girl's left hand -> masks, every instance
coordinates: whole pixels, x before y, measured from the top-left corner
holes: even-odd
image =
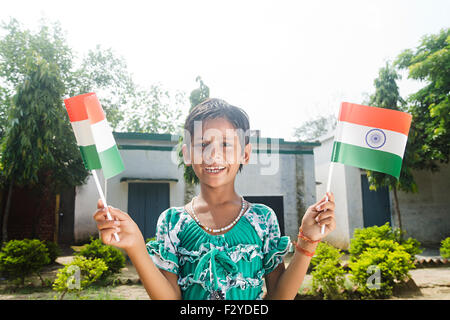
[[[302,225],[301,227],[305,236],[315,241],[323,238],[335,229],[336,225],[334,214],[335,205],[334,200],[334,194],[330,192],[327,193],[328,197],[328,201],[326,201],[326,196],[308,208],[302,220]],[[321,226],[326,225],[324,234],[321,233]]]

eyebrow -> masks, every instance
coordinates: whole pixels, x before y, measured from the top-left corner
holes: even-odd
[[[236,135],[232,136],[226,135],[222,137],[225,138],[222,140],[227,141],[234,141],[234,139],[238,136]],[[193,140],[196,141],[209,141],[212,139],[205,139],[205,137],[199,137]]]

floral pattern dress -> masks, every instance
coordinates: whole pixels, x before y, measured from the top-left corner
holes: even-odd
[[[162,269],[178,275],[178,283],[181,289],[183,299],[197,300],[212,299],[244,299],[248,300],[262,299],[264,276],[271,272],[280,264],[292,245],[288,236],[280,236],[280,230],[276,216],[273,210],[268,206],[261,204],[250,203],[249,207],[234,226],[227,232],[221,235],[212,235],[203,230],[183,207],[172,207],[161,213],[157,223],[156,240],[147,242],[147,250],[156,266]]]

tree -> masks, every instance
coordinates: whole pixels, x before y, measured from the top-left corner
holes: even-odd
[[[402,229],[401,215],[398,200],[397,189],[407,192],[416,192],[417,188],[411,170],[415,145],[414,140],[408,140],[402,164],[399,180],[392,176],[384,173],[368,170],[366,170],[370,190],[376,190],[380,187],[387,187],[394,192],[394,204],[398,222],[398,227]],[[378,77],[374,80],[375,92],[369,99],[368,104],[372,106],[389,109],[405,111],[405,101],[401,98],[396,81],[400,77],[396,70],[390,63],[386,62],[386,66],[380,69]]]
[[[68,185],[77,185],[83,183],[87,175],[74,138],[62,106],[62,98],[66,89],[65,83],[70,72],[72,56],[66,44],[58,23],[50,27],[42,25],[37,33],[22,29],[17,21],[13,19],[7,24],[2,24],[7,33],[0,43],[0,82],[2,86],[1,106],[2,122],[1,152],[2,182],[9,188],[2,220],[2,240],[7,241],[7,224],[10,212],[13,187],[26,185],[35,188],[43,200],[34,213],[35,219],[39,219],[40,213],[49,195],[56,188]]]
[[[27,58],[25,65],[26,74],[13,97],[8,113],[8,127],[1,145],[3,173],[9,185],[9,189],[2,227],[2,235],[3,241],[7,241],[7,224],[9,216],[13,186],[34,186],[41,193],[42,199],[48,199],[45,195],[52,194],[58,186],[71,185],[81,184],[87,175],[80,170],[82,163],[75,161],[72,152],[65,152],[69,149],[63,146],[67,144],[68,130],[61,106],[62,102],[61,97],[64,91],[64,85],[57,65],[47,61],[35,52]],[[40,213],[39,208],[34,212],[34,216],[37,220]]]
[[[6,114],[11,105],[12,99],[18,86],[23,83],[28,74],[27,65],[27,59],[34,54],[36,54],[46,61],[49,61],[58,66],[59,76],[65,84],[70,78],[73,58],[72,53],[67,44],[59,23],[49,24],[43,20],[37,32],[32,32],[29,30],[24,30],[20,24],[16,19],[11,19],[8,23],[2,22],[1,28],[5,31],[5,35],[0,41],[0,138],[3,136],[7,125],[7,118]]]
[[[17,20],[13,19],[1,25],[6,34],[0,39],[0,169],[0,187],[9,189],[2,221],[2,238],[7,239],[7,223],[10,212],[12,192],[15,186],[27,185],[35,188],[42,196],[41,206],[43,209],[46,200],[60,188],[67,186],[74,186],[83,184],[88,174],[83,164],[69,120],[62,101],[64,97],[92,91],[99,92],[100,100],[113,127],[126,130],[132,128],[137,131],[170,132],[176,129],[181,112],[177,104],[172,108],[168,108],[172,101],[168,102],[160,97],[170,97],[158,86],[154,86],[149,90],[141,89],[134,83],[123,59],[116,57],[111,49],[105,50],[98,46],[84,57],[79,68],[74,67],[74,54],[67,44],[59,23],[48,24],[44,19],[36,32],[23,28]],[[37,220],[41,208],[37,208],[34,213]],[[177,102],[182,100],[182,94],[176,94]],[[139,122],[135,121],[139,113]]]
[[[411,130],[415,138],[420,139],[421,146],[415,151],[415,168],[420,169],[429,169],[433,171],[438,171],[438,162],[448,163],[450,155],[450,103],[449,99],[450,85],[450,28],[441,30],[438,34],[424,36],[416,50],[409,49],[405,50],[397,57],[396,64],[399,68],[408,70],[408,78],[419,80],[426,84],[423,88],[408,97],[409,111],[413,117],[413,124]]]
[[[306,122],[299,127],[295,128],[294,135],[295,138],[300,141],[314,141],[325,134],[335,129],[337,124],[337,120],[335,115],[331,114],[327,116],[320,116],[312,120]]]

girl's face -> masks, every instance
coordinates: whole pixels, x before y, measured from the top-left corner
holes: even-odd
[[[192,165],[194,171],[201,182],[212,187],[216,187],[233,182],[239,168],[240,164],[247,164],[249,160],[251,149],[250,143],[246,145],[243,151],[242,150],[237,129],[227,120],[222,118],[203,120],[201,134],[194,132],[189,154],[185,143],[183,146],[183,154],[186,165]]]

